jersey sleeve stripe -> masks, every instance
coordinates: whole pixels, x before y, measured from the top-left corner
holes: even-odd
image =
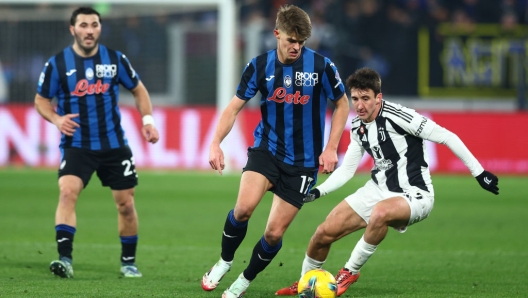
[[[386,112],[395,116],[396,116],[409,123],[411,123],[412,119],[412,116],[409,116],[408,114],[397,111],[392,108],[388,106],[385,107],[385,112]]]

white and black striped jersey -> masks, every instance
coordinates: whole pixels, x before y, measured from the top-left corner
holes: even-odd
[[[365,151],[374,159],[374,166],[371,172],[371,178],[381,189],[396,192],[404,192],[412,187],[417,187],[423,190],[434,194],[424,140],[428,140],[448,146],[466,165],[475,177],[484,171],[481,165],[457,136],[414,110],[397,104],[382,100],[380,111],[373,122],[365,123],[356,116],[352,121],[352,127],[350,133],[350,143],[341,166],[321,185],[317,187],[323,195],[328,193],[340,187],[353,176]]]

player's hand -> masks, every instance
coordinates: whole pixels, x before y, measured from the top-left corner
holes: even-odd
[[[146,141],[151,143],[154,144],[159,140],[159,133],[155,126],[151,124],[147,124],[142,127],[142,134]]]
[[[320,165],[323,169],[322,174],[327,174],[332,173],[337,165],[338,161],[337,151],[335,150],[325,149],[321,155],[319,157],[319,163]]]
[[[305,202],[306,203],[315,201],[316,199],[320,197],[320,191],[316,188],[312,188],[309,193],[303,198],[303,202]]]
[[[218,144],[211,144],[210,148],[209,161],[210,164],[212,168],[213,169],[218,171],[220,175],[222,175],[222,171],[225,167],[224,159],[224,155],[222,150]]]
[[[498,181],[498,177],[493,174],[492,173],[485,170],[479,175],[476,178],[481,187],[488,191],[489,191],[497,195],[499,194]]]
[[[63,116],[61,116],[56,120],[55,124],[61,133],[71,137],[80,125],[72,119],[79,116],[79,114],[67,114]]]

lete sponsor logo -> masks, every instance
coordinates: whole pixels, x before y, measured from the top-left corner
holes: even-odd
[[[301,95],[299,91],[296,91],[295,94],[287,93],[287,92],[286,88],[280,87],[276,89],[275,90],[271,97],[267,97],[269,101],[274,101],[278,103],[299,104],[305,105],[306,104],[310,101],[310,96],[308,95]]]
[[[109,88],[110,85],[107,83],[102,84],[101,80],[97,80],[96,84],[91,84],[85,79],[78,81],[74,91],[70,94],[81,97],[79,96],[85,96],[86,94],[90,95],[95,94],[102,94],[107,92]]]

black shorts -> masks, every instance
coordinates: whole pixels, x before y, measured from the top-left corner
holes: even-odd
[[[248,160],[246,165],[242,171],[251,171],[259,173],[266,177],[274,186],[270,190],[282,199],[294,206],[300,209],[303,205],[303,199],[310,190],[316,184],[318,168],[309,168],[290,165],[280,161],[267,150],[254,148],[248,148]]]
[[[138,182],[133,156],[130,148],[128,146],[117,149],[103,150],[92,150],[77,148],[67,148],[63,149],[63,154],[58,173],[59,178],[65,175],[73,175],[79,177],[82,181],[85,187],[87,186],[93,173],[96,172],[103,186],[108,186],[113,190],[122,190],[132,188],[136,186]]]

